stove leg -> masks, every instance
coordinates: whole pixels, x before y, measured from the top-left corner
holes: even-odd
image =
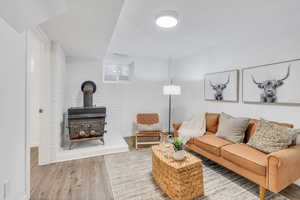
[[[101,141],[104,146],[105,144],[104,139],[100,139],[100,141]]]
[[[72,147],[73,143],[71,142],[70,141],[69,150],[72,150]]]

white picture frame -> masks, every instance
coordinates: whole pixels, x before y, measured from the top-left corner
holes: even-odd
[[[285,61],[262,65],[249,67],[242,69],[242,99],[243,103],[266,104],[296,105],[300,105],[300,92],[299,88],[300,84],[300,59],[295,59],[293,60]]]
[[[239,100],[239,70],[235,69],[236,70],[231,70],[213,73],[206,74],[204,80],[204,96],[205,100],[209,101],[228,102],[238,102]]]

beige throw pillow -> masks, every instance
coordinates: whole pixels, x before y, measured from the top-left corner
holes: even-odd
[[[290,141],[289,128],[287,127],[281,126],[267,121],[262,119],[258,122],[254,135],[252,136],[247,144],[263,152],[268,153],[276,152],[287,148],[290,144],[291,140]]]
[[[233,142],[236,143],[242,143],[244,139],[245,135],[245,132],[247,128],[249,123],[249,119],[247,118],[236,118],[224,113],[221,113],[219,120],[218,131],[217,130],[216,136]]]

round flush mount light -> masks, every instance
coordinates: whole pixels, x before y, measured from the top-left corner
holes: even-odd
[[[178,23],[178,15],[176,11],[163,11],[156,17],[155,22],[157,26],[164,28],[171,28],[175,27]]]

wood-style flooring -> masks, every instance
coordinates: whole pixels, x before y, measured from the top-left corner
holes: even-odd
[[[103,156],[101,156],[84,159],[75,160],[58,163],[42,166],[38,166],[38,149],[34,148],[31,152],[31,200],[113,200],[110,187],[109,187],[107,173],[104,171],[105,169]]]
[[[38,166],[38,149],[34,147],[31,151],[31,200],[113,200],[110,186],[104,164],[104,157],[102,156],[63,162],[42,166]],[[292,185],[280,193],[291,200],[300,200],[300,187],[296,185]],[[134,150],[133,143],[133,139],[129,137],[130,138],[125,138],[132,152]]]

